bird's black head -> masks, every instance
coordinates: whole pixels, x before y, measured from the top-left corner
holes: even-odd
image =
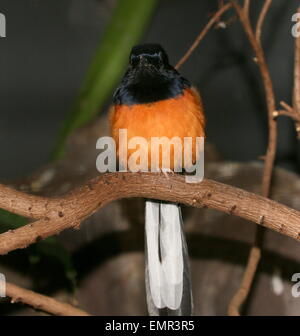
[[[141,69],[141,71],[159,71],[165,68],[170,68],[168,57],[166,53],[162,47],[158,44],[145,44],[143,45],[138,45],[132,48],[130,56],[130,66],[134,69]]]
[[[134,46],[130,54],[129,67],[114,95],[114,104],[124,104],[128,105],[148,103],[171,98],[181,95],[185,87],[190,87],[190,83],[179,74],[169,63],[168,56],[162,47],[158,44],[145,44]]]

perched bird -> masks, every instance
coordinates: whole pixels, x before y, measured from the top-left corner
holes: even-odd
[[[170,65],[167,54],[159,44],[144,44],[133,47],[130,56],[130,64],[119,86],[114,93],[114,98],[110,113],[110,123],[111,133],[116,143],[118,159],[125,165],[124,157],[120,156],[119,139],[119,129],[126,129],[128,140],[136,136],[145,138],[146,146],[142,144],[140,150],[147,151],[146,155],[149,159],[145,166],[140,169],[151,168],[151,137],[158,137],[178,138],[190,137],[194,140],[198,137],[205,137],[205,117],[200,97],[196,89]],[[148,310],[150,315],[192,315],[192,298],[188,256],[184,232],[180,206],[170,202],[147,199],[145,213],[145,239],[146,289]],[[170,167],[164,167],[161,152],[159,159],[159,169],[169,171],[183,165],[182,155],[174,150],[170,152]],[[196,149],[193,145],[192,162],[196,161]],[[134,150],[129,149],[126,155],[127,160]]]

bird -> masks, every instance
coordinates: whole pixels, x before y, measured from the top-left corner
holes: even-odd
[[[182,140],[186,137],[192,138],[194,144],[196,137],[205,137],[205,125],[206,121],[202,102],[198,90],[171,65],[167,53],[159,43],[148,43],[134,46],[131,51],[129,58],[129,65],[113,96],[113,102],[110,108],[109,116],[110,132],[116,144],[116,156],[124,168],[129,160],[135,149],[128,149],[125,156],[121,154],[119,134],[120,129],[126,130],[128,140],[138,137],[145,139],[139,148],[148,160],[140,166],[140,170],[151,169],[151,138],[156,137],[165,137],[169,138],[178,137]],[[193,305],[189,259],[180,205],[176,203],[151,199],[145,199],[145,278],[148,313],[152,316],[191,316],[193,312]],[[183,164],[182,154],[172,148],[170,155],[170,166],[165,168],[162,156],[161,147],[156,169],[165,173],[175,173]],[[195,146],[192,147],[192,162],[195,162],[197,155]]]

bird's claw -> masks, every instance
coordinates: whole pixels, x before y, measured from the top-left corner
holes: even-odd
[[[167,179],[169,179],[169,177],[168,173],[171,173],[169,174],[174,175],[174,171],[169,168],[162,168],[161,170],[163,174],[164,174]]]

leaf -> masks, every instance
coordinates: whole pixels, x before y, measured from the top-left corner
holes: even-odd
[[[88,70],[79,95],[73,106],[68,117],[65,121],[52,156],[54,160],[60,158],[64,153],[66,139],[69,134],[95,117],[111,95],[114,88],[121,76],[128,61],[129,54],[131,49],[140,39],[154,10],[157,0],[119,0],[110,22]]]

